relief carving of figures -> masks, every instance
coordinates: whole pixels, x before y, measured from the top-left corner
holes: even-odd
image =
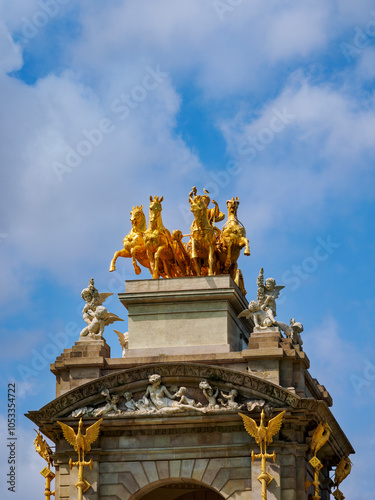
[[[108,389],[104,389],[101,393],[102,396],[104,396],[107,402],[103,407],[98,408],[93,411],[93,415],[95,418],[97,417],[114,414],[115,415],[121,413],[121,411],[117,408],[117,404],[118,404],[120,400],[120,396],[118,394],[110,395]]]
[[[242,409],[244,405],[239,403],[235,401],[235,399],[238,395],[238,391],[236,389],[232,389],[227,395],[221,391],[220,392],[221,396],[225,399],[220,399],[218,400],[221,404],[223,407],[227,407],[234,410]]]
[[[106,308],[102,305],[106,298],[114,294],[112,293],[99,293],[94,284],[94,279],[91,277],[88,287],[81,292],[81,296],[86,303],[82,311],[83,319],[87,325],[80,333],[80,337],[88,337],[92,339],[102,339],[105,326],[107,326],[116,321],[124,321],[116,315],[108,312]]]
[[[245,406],[234,400],[238,397],[238,391],[231,388],[228,392],[220,391],[222,398],[217,399],[219,392],[218,388],[213,389],[207,380],[203,380],[198,384],[203,396],[207,402],[206,406],[187,395],[188,389],[182,386],[181,387],[173,386],[168,389],[162,382],[162,378],[160,374],[153,374],[148,376],[149,383],[143,395],[137,400],[133,398],[133,394],[127,390],[121,397],[119,394],[110,394],[108,389],[103,389],[99,394],[105,399],[106,403],[95,408],[90,406],[86,406],[75,410],[70,415],[75,418],[86,417],[100,417],[107,416],[111,417],[129,414],[143,415],[146,414],[169,414],[182,413],[188,411],[199,412],[204,413],[221,411],[230,412],[234,412]],[[254,407],[259,407],[257,403]]]
[[[204,380],[200,382],[199,387],[203,392],[204,395],[208,402],[208,409],[219,409],[220,407],[216,400],[219,391],[218,391],[217,387],[215,392],[214,390],[206,380]]]

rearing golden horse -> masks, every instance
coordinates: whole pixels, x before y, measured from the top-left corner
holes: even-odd
[[[116,261],[118,257],[132,258],[135,272],[138,276],[141,272],[141,269],[138,264],[138,262],[143,266],[150,269],[150,264],[145,246],[143,235],[146,230],[146,219],[143,210],[143,205],[134,207],[130,213],[130,219],[132,226],[132,228],[128,235],[123,240],[123,244],[124,248],[122,250],[115,252],[114,256],[111,262],[109,271],[115,271],[116,267],[115,268]]]
[[[189,200],[195,219],[191,227],[191,238],[189,244],[191,251],[191,262],[194,272],[197,276],[201,276],[202,272],[202,262],[204,267],[208,267],[208,275],[210,276],[214,275],[215,263],[216,232],[214,227],[210,223],[208,219],[206,198],[204,195],[196,195],[193,197],[189,196]]]
[[[237,283],[237,272],[238,266],[237,261],[240,255],[241,249],[245,247],[244,255],[250,256],[249,241],[246,237],[246,231],[244,227],[237,217],[237,212],[239,204],[238,196],[235,200],[232,196],[232,199],[227,201],[228,214],[228,218],[222,230],[219,240],[218,250],[219,274],[230,274],[233,279]]]
[[[153,279],[158,279],[160,275],[168,278],[177,276],[174,270],[175,259],[171,241],[171,233],[164,227],[161,216],[163,196],[160,199],[158,196],[150,197],[149,222],[148,228],[144,234],[144,240],[148,258],[151,268],[150,270],[152,274]],[[163,271],[158,268],[161,263]]]

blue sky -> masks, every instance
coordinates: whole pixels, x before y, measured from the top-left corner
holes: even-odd
[[[372,499],[371,465],[375,431],[375,351],[373,343],[374,275],[375,43],[375,8],[370,0],[243,1],[153,0],[128,1],[20,0],[13,4],[0,0],[1,164],[2,168],[0,234],[2,399],[5,404],[7,384],[15,378],[18,390],[19,467],[26,465],[32,500],[42,494],[41,461],[32,447],[33,429],[22,413],[40,407],[54,396],[54,378],[48,366],[64,347],[71,347],[83,325],[81,291],[93,276],[100,291],[123,292],[125,279],[135,279],[131,264],[123,258],[114,275],[108,272],[109,262],[130,229],[129,212],[134,204],[147,206],[149,195],[164,195],[163,220],[166,227],[188,233],[191,221],[187,199],[191,186],[206,187],[224,209],[227,198],[240,197],[239,218],[245,225],[252,255],[240,259],[249,299],[255,297],[259,267],[286,287],[280,299],[278,318],[287,323],[292,316],[304,324],[304,348],[311,361],[311,372],[330,392],[334,401],[333,412],[356,450],[353,472],[341,487],[347,498]],[[122,351],[111,329],[105,335],[116,358]],[[126,320],[126,312],[114,295],[108,308]],[[16,498],[24,498],[26,491],[20,483]],[[6,475],[4,445],[0,473]],[[0,423],[5,430],[3,402]],[[149,278],[144,269],[140,278]]]

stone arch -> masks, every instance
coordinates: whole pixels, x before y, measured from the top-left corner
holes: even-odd
[[[146,486],[131,496],[129,500],[203,500],[223,500],[225,497],[214,488],[193,479],[177,478],[168,478],[170,479],[158,480]]]
[[[233,499],[242,500],[241,494],[248,494],[251,489],[251,458],[249,454],[242,457],[223,457],[155,460],[149,460],[126,462],[120,461],[100,464],[100,498],[104,500],[142,500],[145,495],[163,486],[178,484],[190,484],[217,493],[219,497],[206,500]]]

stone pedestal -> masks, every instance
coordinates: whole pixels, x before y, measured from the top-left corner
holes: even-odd
[[[129,324],[129,346],[127,357],[149,356],[159,354],[186,354],[218,353],[240,351],[246,346],[250,331],[250,324],[236,316],[247,307],[247,302],[239,289],[230,276],[213,276],[211,277],[193,277],[162,280],[142,280],[126,282],[126,292],[118,296],[128,310]]]
[[[93,340],[86,339],[75,342],[73,348],[65,349],[61,355],[57,357],[55,363],[51,364],[51,371],[56,375],[56,396],[60,396],[71,389],[90,381],[95,380],[101,376],[103,368],[106,366],[106,359],[110,357],[110,348],[105,340]]]

